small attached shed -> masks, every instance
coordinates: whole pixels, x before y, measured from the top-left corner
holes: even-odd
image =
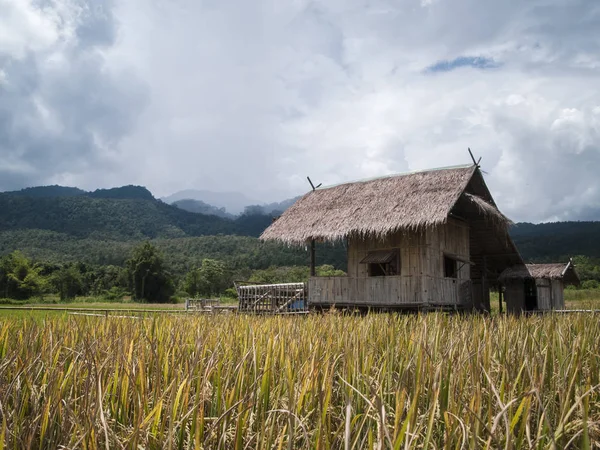
[[[517,265],[507,269],[500,275],[499,279],[503,286],[507,310],[510,313],[516,313],[532,311],[540,311],[558,309],[564,309],[564,285],[578,285],[580,281],[573,264],[570,260],[568,263],[536,264]]]
[[[315,189],[304,196],[291,207],[262,234],[262,240],[274,240],[290,245],[305,246],[311,249],[311,276],[308,283],[308,302],[311,307],[322,308],[336,307],[389,309],[420,309],[441,308],[490,310],[490,288],[498,285],[498,275],[507,268],[523,262],[508,232],[509,221],[496,207],[478,166],[470,165],[403,174]],[[347,277],[318,277],[315,272],[315,242],[343,242],[347,249]]]

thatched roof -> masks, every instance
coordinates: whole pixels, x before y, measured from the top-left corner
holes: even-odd
[[[464,193],[464,197],[468,200],[475,204],[482,214],[486,217],[496,222],[500,225],[512,224],[512,221],[502,214],[497,208],[480,197],[469,193]]]
[[[499,280],[504,281],[529,278],[536,279],[547,279],[562,280],[568,284],[579,284],[579,278],[574,269],[574,266],[570,260],[568,263],[535,264],[517,265],[507,269],[500,275]]]
[[[292,206],[261,235],[262,240],[277,240],[289,244],[301,245],[312,239],[319,241],[336,241],[350,236],[381,237],[402,229],[421,229],[445,223],[458,200],[462,199],[475,204],[480,213],[496,222],[507,226],[508,221],[491,202],[475,195],[465,193],[466,188],[474,173],[478,172],[478,166],[471,165],[390,176],[364,181],[348,183],[326,188],[317,189],[305,195]]]

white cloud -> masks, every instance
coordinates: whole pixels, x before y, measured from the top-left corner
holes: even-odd
[[[11,82],[7,61],[36,55],[44,94],[26,93],[37,101],[32,125],[38,120],[50,134],[68,127],[73,113],[64,105],[82,98],[87,123],[76,123],[89,129],[90,139],[81,141],[94,149],[57,167],[50,178],[90,187],[132,183],[145,184],[160,196],[184,188],[243,191],[269,202],[306,191],[306,175],[325,184],[389,173],[469,162],[467,146],[481,157],[490,187],[503,211],[516,220],[544,220],[589,217],[589,211],[600,210],[600,184],[594,170],[600,162],[600,92],[596,82],[600,69],[600,5],[592,0],[495,1],[343,0],[278,2],[125,0],[115,3],[50,2],[43,15],[28,2],[9,0],[10,14],[3,17],[14,37],[0,45],[0,69],[6,72],[4,85]],[[99,99],[94,89],[69,91],[61,81],[82,71],[82,60],[99,75],[94,80],[104,93]],[[0,134],[0,152],[14,145]]]
[[[56,16],[39,7],[35,7],[30,1],[0,0],[0,36],[0,54],[8,55],[17,58],[22,58],[27,51],[39,51],[44,50],[53,44],[59,37],[56,21]]]

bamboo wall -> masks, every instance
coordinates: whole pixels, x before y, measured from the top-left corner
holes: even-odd
[[[444,274],[443,257],[445,253],[457,255],[466,260],[470,258],[469,243],[469,228],[467,224],[451,218],[447,224],[429,229],[423,232],[410,231],[410,232],[403,231],[387,236],[384,240],[374,239],[363,240],[358,238],[348,240],[348,277],[368,277],[368,266],[359,262],[372,250],[399,249],[400,254],[401,276],[429,276],[443,278]],[[457,278],[464,280],[470,279],[470,265],[459,263],[460,268]]]
[[[456,255],[462,259],[469,261],[469,228],[467,224],[451,218],[446,225],[435,227],[422,232],[399,232],[388,236],[384,239],[348,239],[348,277],[312,277],[309,283],[309,300],[311,304],[330,305],[356,305],[388,307],[392,306],[459,305],[472,302],[470,275],[470,265],[457,261],[457,278],[444,278],[444,254]],[[359,263],[371,250],[398,249],[400,256],[400,276],[368,277],[368,265]]]
[[[546,279],[536,279],[537,293],[537,310],[548,310],[552,309],[552,295],[551,284],[550,280]]]
[[[562,280],[536,279],[537,297],[537,310],[544,311],[555,309],[564,309],[564,286]],[[524,280],[520,279],[515,280],[510,280],[505,283],[505,299],[508,313],[519,313],[525,310]]]
[[[562,280],[552,280],[551,284],[553,303],[553,309],[565,309],[564,294],[564,284]]]
[[[438,278],[427,276],[388,276],[384,277],[363,277],[359,278],[341,277],[311,277],[308,286],[310,304],[325,306],[354,306],[377,307],[423,307],[454,306],[469,307],[471,303],[471,281],[446,278]]]
[[[564,309],[564,286],[561,280],[536,279],[537,293],[537,309],[541,310]]]

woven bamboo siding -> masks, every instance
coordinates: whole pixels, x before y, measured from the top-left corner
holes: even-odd
[[[444,254],[455,255],[466,261],[470,260],[469,226],[467,224],[454,219],[449,219],[447,224],[435,227],[427,231],[427,239],[429,243],[429,250],[427,257],[430,264],[427,274],[433,276],[440,277],[444,276],[443,258]],[[470,265],[458,262],[459,271],[456,277],[463,280],[469,280],[471,276]]]
[[[348,239],[348,277],[364,277],[368,275],[366,265],[358,263],[371,251],[389,249],[399,249],[401,262],[401,276],[428,275],[438,277],[443,277],[443,259],[444,253],[457,255],[464,259],[469,261],[469,230],[468,225],[456,220],[450,219],[447,224],[442,225],[431,228],[424,232],[407,231],[394,233],[383,239]],[[458,278],[465,279],[470,279],[470,264],[465,264],[458,273]]]
[[[348,277],[368,277],[368,266],[359,262],[366,257],[369,251],[392,249],[399,249],[401,264],[401,275],[421,275],[422,270],[420,265],[423,258],[425,258],[425,249],[427,246],[425,234],[416,232],[398,232],[388,236],[384,239],[349,239],[348,254]]]
[[[552,309],[552,299],[551,295],[552,293],[551,289],[550,280],[546,279],[536,279],[537,295],[537,310],[548,310]]]
[[[454,255],[465,261],[469,261],[469,228],[467,224],[450,218],[448,223],[433,227],[425,231],[406,231],[393,233],[382,239],[364,239],[356,238],[348,240],[348,277],[325,279],[321,281],[311,281],[309,288],[310,302],[324,305],[337,304],[352,304],[388,306],[435,305],[456,305],[461,304],[459,291],[461,286],[470,279],[470,264],[461,262],[456,263],[459,270],[456,278],[444,278],[444,254]],[[384,277],[368,277],[368,265],[360,263],[371,251],[397,249],[400,256],[400,276]],[[311,291],[313,285],[319,292]],[[472,302],[471,292],[467,301]]]
[[[396,307],[453,306],[469,306],[471,293],[470,281],[424,276],[389,276],[387,277],[364,277],[360,278],[340,277],[312,277],[309,281],[309,301],[311,305],[322,306],[359,306],[392,308]]]
[[[551,284],[553,303],[553,309],[565,309],[564,296],[564,288],[562,280],[551,280]]]

